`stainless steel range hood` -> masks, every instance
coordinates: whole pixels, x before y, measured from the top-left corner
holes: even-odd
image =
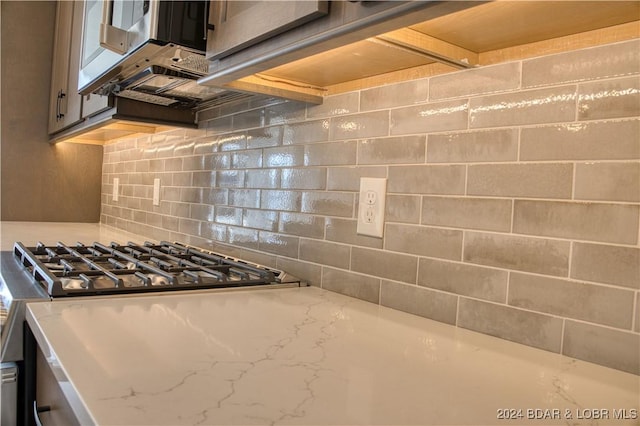
[[[251,94],[196,84],[198,79],[208,74],[208,63],[203,54],[183,49],[174,45],[159,46],[150,43],[131,55],[121,64],[79,92],[85,94],[93,92],[103,95],[109,95],[177,109],[202,109],[225,102],[249,98]]]
[[[79,91],[83,94],[94,93],[114,96],[177,109],[202,109],[225,102],[249,98],[250,94],[238,91],[232,91],[215,87],[198,85],[196,80],[208,74],[208,62],[202,53],[191,51],[172,44],[160,46],[150,42],[137,51],[131,54],[122,63]]]
[[[133,0],[122,2],[107,0],[95,0],[86,3],[83,25],[83,36],[78,83],[78,92],[83,95],[96,94],[113,96],[175,109],[201,109],[213,104],[249,97],[249,94],[215,87],[199,86],[196,81],[208,74],[209,62],[205,57],[208,15],[208,0],[182,1]]]

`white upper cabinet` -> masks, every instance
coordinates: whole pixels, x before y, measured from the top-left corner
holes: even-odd
[[[328,1],[243,1],[223,0],[221,1],[211,1],[210,21],[214,26],[214,30],[208,40],[207,50],[211,59],[226,56],[278,34],[304,24],[327,14],[328,10]]]
[[[76,91],[78,78],[80,41],[82,2],[64,1],[59,1],[57,5],[55,34],[52,70],[52,78],[49,115],[49,133],[52,134],[76,123],[81,120],[81,97]]]

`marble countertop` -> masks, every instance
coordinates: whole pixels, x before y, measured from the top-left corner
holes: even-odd
[[[387,425],[618,424],[637,424],[640,377],[439,323],[313,287],[283,289],[267,289],[127,297],[81,299],[29,304],[27,318],[53,369],[82,423],[106,425],[239,425],[268,424],[323,425]]]
[[[16,241],[24,242],[27,246],[42,242],[46,244],[54,244],[59,241],[69,244],[81,243],[90,244],[94,242],[109,243],[113,241],[124,243],[129,241],[140,242],[151,240],[142,236],[97,223],[35,222],[19,222],[1,221],[0,226],[0,250],[11,250]]]

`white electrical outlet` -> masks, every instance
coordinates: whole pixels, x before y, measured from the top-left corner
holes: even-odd
[[[357,227],[357,233],[363,235],[367,235],[381,238],[383,236],[386,192],[386,178],[366,178],[362,177],[360,182],[360,186]]]
[[[113,179],[112,192],[112,201],[118,201],[119,193],[119,178],[115,178]]]
[[[155,178],[154,180],[153,193],[153,205],[158,206],[160,205],[160,184],[161,182],[159,178]]]

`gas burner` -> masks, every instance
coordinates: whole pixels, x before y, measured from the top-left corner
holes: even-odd
[[[141,245],[129,242],[125,245],[114,243],[107,245],[96,243],[89,246],[79,243],[74,246],[68,246],[60,242],[53,247],[39,243],[34,247],[25,247],[20,241],[14,244],[14,253],[24,266],[45,288],[51,297],[96,295],[181,290],[192,290],[282,284],[301,284],[300,280],[281,271],[179,243],[163,242],[159,244],[145,243]]]

